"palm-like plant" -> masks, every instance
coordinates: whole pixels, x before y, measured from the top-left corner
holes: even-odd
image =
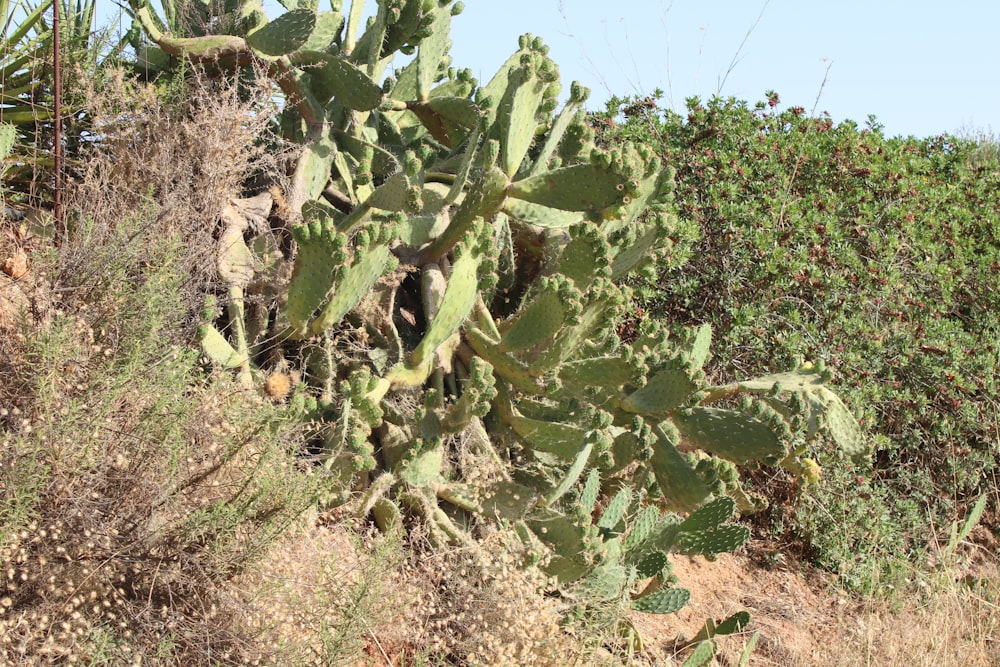
[[[33,206],[43,205],[52,199],[54,159],[55,94],[53,82],[54,51],[51,12],[54,0],[0,0],[0,123],[11,126],[14,138],[3,172],[3,191],[14,200]],[[72,68],[73,76],[63,78],[72,82],[84,80],[98,71],[110,58],[117,57],[124,44],[124,40],[110,48],[109,31],[94,31],[96,0],[59,0],[60,26],[60,62],[63,69]],[[79,86],[71,84],[60,93],[63,105],[62,123],[68,157],[72,158],[80,146],[79,138],[86,130],[85,96]]]
[[[44,0],[33,7],[19,0],[0,0],[0,18],[4,22],[0,42],[0,121],[13,127],[14,140],[9,148],[8,164],[4,171],[4,191],[30,196],[37,193],[38,170],[49,166],[51,161],[39,146],[42,126],[51,123],[54,114],[51,105],[45,105],[47,75],[45,71],[47,59],[51,51],[51,30],[42,18],[51,6],[53,0]]]

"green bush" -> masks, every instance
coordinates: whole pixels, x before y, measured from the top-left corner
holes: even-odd
[[[197,354],[187,345],[193,325],[180,294],[186,280],[181,239],[142,219],[119,221],[80,221],[59,253],[32,255],[34,275],[57,275],[57,263],[86,256],[86,271],[63,275],[55,285],[34,281],[35,314],[23,308],[21,322],[0,321],[0,336],[6,356],[0,392],[0,600],[0,653],[15,662],[82,660],[90,664],[235,664],[261,657],[231,583],[317,501],[319,477],[303,475],[296,461],[301,437],[288,427],[284,409],[242,391],[231,378],[206,374]]]
[[[875,435],[876,450],[870,467],[825,466],[828,480],[800,507],[793,524],[808,537],[827,565],[837,565],[875,539],[884,554],[914,553],[933,536],[926,523],[945,527],[991,485],[996,469],[998,291],[995,287],[1000,260],[998,165],[982,142],[945,136],[921,139],[886,136],[871,117],[865,127],[807,115],[801,107],[777,111],[778,97],[773,93],[755,106],[734,99],[688,100],[687,116],[657,108],[655,98],[615,99],[592,120],[605,138],[643,140],[678,168],[676,198],[681,216],[696,223],[702,234],[692,252],[698,259],[680,268],[667,267],[642,292],[641,306],[664,321],[691,324],[710,322],[714,328],[715,373],[758,374],[798,357],[825,359],[842,374],[838,388]],[[879,522],[878,532],[845,530],[843,523]],[[853,500],[836,501],[837,488]]]

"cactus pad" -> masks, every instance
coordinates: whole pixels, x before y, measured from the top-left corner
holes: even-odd
[[[205,324],[198,326],[197,337],[206,356],[214,362],[228,369],[236,368],[247,362],[246,354],[239,354],[227,340],[213,326]]]
[[[532,203],[521,199],[509,198],[504,205],[504,211],[512,217],[525,223],[549,229],[562,229],[567,228],[582,221],[584,217],[582,213],[577,211],[568,211]]]
[[[731,518],[735,509],[735,501],[727,496],[722,496],[706,504],[689,515],[679,526],[680,531],[695,532],[714,529]]]
[[[307,41],[300,48],[305,51],[314,51],[327,52],[339,35],[344,25],[345,20],[342,13],[331,11],[324,11],[316,14],[316,24]]]
[[[683,532],[679,533],[674,551],[686,555],[697,555],[712,556],[716,554],[734,551],[745,544],[749,539],[750,531],[749,527],[732,524],[726,524],[715,529],[696,532]]]
[[[311,73],[317,98],[329,100],[331,97],[348,109],[363,111],[374,109],[383,101],[383,90],[365,72],[342,58],[321,53],[322,65]]]
[[[669,588],[638,598],[632,602],[632,609],[645,613],[660,614],[673,613],[683,608],[689,601],[691,594],[687,589],[679,588]]]
[[[653,551],[644,556],[636,565],[636,571],[638,576],[644,579],[659,575],[662,572],[668,567],[669,563],[667,556],[661,551]]]
[[[785,445],[783,441],[768,424],[743,413],[725,409],[698,407],[686,411],[674,417],[674,423],[683,435],[700,448],[737,463],[762,460],[768,457],[783,457],[785,453]]]
[[[411,355],[412,365],[419,366],[446,340],[458,331],[473,308],[478,292],[477,272],[481,259],[480,253],[468,251],[455,261],[447,287],[436,316],[431,323],[424,337]]]
[[[653,448],[651,463],[658,485],[669,506],[682,511],[691,511],[701,505],[711,492],[687,461],[661,429],[657,426],[657,440]]]
[[[533,203],[561,210],[596,213],[621,201],[622,194],[623,179],[613,171],[589,164],[580,164],[549,171],[514,182],[510,191],[510,196]]]
[[[333,286],[336,272],[346,260],[346,237],[338,233],[332,220],[326,218],[293,227],[292,232],[299,247],[288,292],[287,312],[292,328],[303,331],[315,312],[320,306]]]
[[[672,411],[678,407],[697,389],[697,385],[693,382],[685,371],[680,369],[666,369],[651,377],[646,385],[631,394],[621,402],[621,408],[626,411],[655,417],[664,418]]]
[[[248,35],[246,39],[249,46],[256,51],[267,56],[275,57],[289,54],[301,48],[308,40],[316,25],[316,15],[312,10],[303,8],[287,12]]]
[[[564,314],[561,301],[557,292],[548,290],[540,295],[521,311],[511,327],[504,332],[499,349],[502,352],[506,352],[526,349],[539,344],[549,339],[556,334],[563,324]]]

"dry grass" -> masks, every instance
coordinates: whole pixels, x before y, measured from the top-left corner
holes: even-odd
[[[447,656],[457,664],[484,666],[500,666],[525,664],[559,666],[581,664],[584,648],[560,626],[563,619],[558,602],[542,594],[550,582],[535,568],[526,569],[520,564],[512,540],[515,536],[501,532],[493,535],[476,548],[434,552],[419,562],[418,576],[425,577],[428,583],[419,602],[412,610],[419,631],[414,638],[417,644],[431,649],[434,654]]]
[[[230,581],[253,563],[315,502],[317,478],[304,475],[297,465],[298,436],[283,426],[281,408],[247,393],[230,378],[205,376],[191,347],[192,312],[214,274],[213,238],[223,202],[259,167],[254,149],[260,122],[233,87],[203,88],[196,80],[185,82],[186,103],[171,107],[136,84],[112,78],[97,96],[106,132],[67,198],[70,232],[57,251],[47,244],[45,225],[23,228],[4,223],[2,254],[29,251],[26,275],[3,275],[0,315],[0,564],[0,664],[90,664],[225,665],[267,660],[268,654],[246,622],[246,607]]]
[[[972,588],[958,582],[926,596],[915,596],[899,605],[867,603],[857,616],[841,626],[840,642],[818,667],[841,667],[895,665],[905,665],[909,667],[996,667],[1000,662],[1000,587],[995,577],[992,582]]]
[[[151,364],[129,367],[129,340],[117,354],[106,354],[99,335],[84,319],[56,315],[50,328],[26,346],[19,384],[35,390],[21,408],[0,408],[0,486],[4,510],[0,516],[0,605],[0,647],[8,664],[104,661],[108,664],[237,664],[263,656],[251,631],[241,625],[245,613],[228,580],[256,561],[315,499],[310,480],[295,468],[294,449],[275,427],[279,416],[266,406],[248,399],[229,378],[196,386],[191,356],[176,351]]]

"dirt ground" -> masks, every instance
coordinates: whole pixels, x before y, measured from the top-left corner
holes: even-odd
[[[677,636],[691,637],[701,629],[707,617],[721,620],[742,609],[751,612],[752,622],[743,635],[720,638],[717,665],[739,665],[741,654],[755,632],[760,634],[746,664],[750,667],[775,667],[814,666],[818,667],[881,666],[929,667],[933,666],[990,667],[1000,666],[1000,632],[997,601],[997,571],[994,558],[974,558],[961,573],[944,574],[940,588],[897,597],[891,601],[856,600],[835,585],[829,576],[789,564],[768,569],[744,555],[721,554],[715,562],[689,557],[674,557],[674,571],[682,585],[692,591],[691,603],[674,615],[663,616],[637,615],[633,622],[645,638],[660,637],[659,648],[680,665],[686,654],[672,651]],[[980,589],[965,585],[964,581],[981,583]],[[958,575],[965,581],[947,580]]]
[[[737,611],[750,611],[752,623],[742,634],[720,638],[715,666],[735,667],[754,635],[758,635],[745,663],[746,667],[852,667],[857,665],[896,667],[1000,667],[1000,609],[997,605],[997,572],[986,557],[965,569],[966,575],[991,584],[992,596],[945,580],[939,589],[887,602],[861,601],[840,590],[830,577],[789,562],[769,568],[745,554],[721,554],[713,563],[701,558],[673,557],[678,583],[692,591],[691,602],[678,613],[665,616],[635,613],[632,620],[645,645],[644,655],[636,657],[636,665],[681,666],[688,653],[680,643],[696,635],[709,617],[720,621]],[[358,562],[357,543],[348,538],[343,524],[319,526],[309,540],[296,540],[282,558],[271,561],[262,573],[269,582],[286,581],[292,586],[284,592],[284,616],[301,630],[304,618],[293,610],[305,608],[316,583],[322,554],[339,553],[330,563],[349,580],[366,568]],[[379,666],[410,664],[399,657],[415,648],[400,637],[401,628],[392,610],[372,627],[358,627],[360,647],[368,658],[354,664]],[[403,593],[398,580],[388,586],[398,594],[394,604],[405,605],[414,592]]]

